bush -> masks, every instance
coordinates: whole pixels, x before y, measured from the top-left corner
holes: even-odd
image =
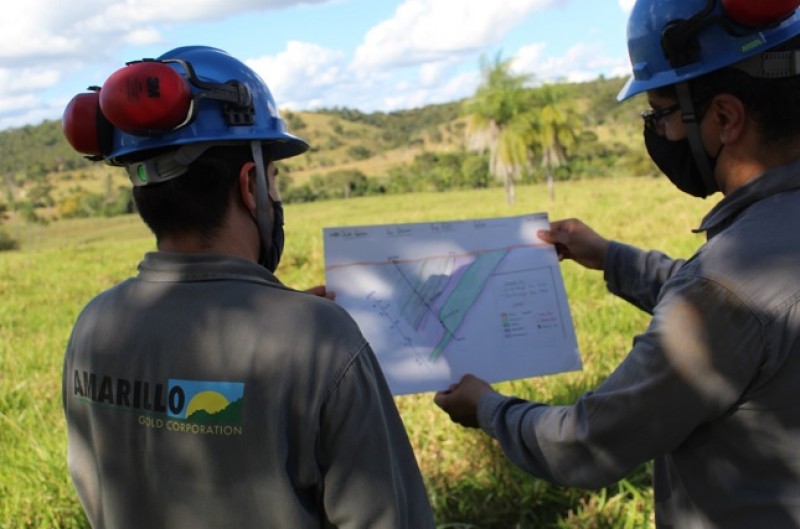
[[[372,152],[368,148],[358,145],[357,146],[353,146],[348,149],[348,155],[352,158],[359,160],[363,160],[367,159],[372,156]]]
[[[63,218],[80,218],[102,216],[108,217],[133,213],[135,209],[130,186],[120,186],[115,190],[105,193],[93,193],[80,188],[76,189],[57,205],[57,212]]]
[[[0,251],[6,251],[15,250],[19,249],[19,242],[3,230],[0,230]]]
[[[296,113],[290,111],[286,111],[283,116],[284,119],[287,125],[288,130],[293,131],[297,131],[306,128],[306,124],[302,117]]]

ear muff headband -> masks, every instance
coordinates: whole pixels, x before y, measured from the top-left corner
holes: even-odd
[[[180,59],[166,59],[162,62],[180,64],[187,74],[189,83],[201,90],[194,95],[194,99],[211,99],[224,102],[223,110],[230,125],[253,125],[253,97],[246,85],[234,80],[223,83],[212,83],[203,81],[198,78],[191,63]]]
[[[700,59],[700,50],[696,38],[699,31],[716,21],[708,16],[714,11],[715,0],[708,0],[705,7],[688,19],[673,21],[666,25],[661,35],[661,45],[667,59],[672,66],[676,68],[690,64]]]
[[[702,29],[717,23],[728,33],[735,36],[743,36],[748,32],[732,27],[730,21],[746,28],[763,29],[774,26],[792,15],[800,5],[800,0],[774,0],[770,2],[755,2],[751,0],[721,0],[723,15],[711,16],[715,8],[716,0],[708,0],[704,8],[688,19],[673,21],[666,25],[661,36],[661,44],[666,58],[675,69],[700,61],[700,48],[696,37]]]

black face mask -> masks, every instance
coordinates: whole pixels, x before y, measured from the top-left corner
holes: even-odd
[[[715,184],[706,184],[698,168],[688,139],[671,141],[646,127],[644,133],[645,143],[648,153],[653,161],[677,188],[686,193],[697,197],[704,198],[716,192],[720,188]],[[716,166],[717,157],[708,156],[709,164],[712,169]]]
[[[261,248],[261,255],[259,260],[259,264],[267,269],[271,272],[275,271],[280,261],[284,246],[284,233],[283,226],[284,224],[282,203],[279,201],[272,201],[274,216],[270,245],[268,249]]]

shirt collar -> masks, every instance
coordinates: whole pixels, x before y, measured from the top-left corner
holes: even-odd
[[[183,253],[159,251],[147,253],[138,266],[140,279],[151,281],[209,281],[234,279],[273,283],[277,285],[281,285],[280,281],[268,270],[254,262],[230,255],[205,253]]]
[[[771,168],[725,197],[711,209],[695,232],[706,232],[709,239],[721,230],[740,213],[754,203],[773,195],[795,189],[800,188],[800,159],[784,166]]]

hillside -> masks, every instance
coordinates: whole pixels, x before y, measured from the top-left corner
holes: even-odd
[[[359,170],[367,176],[376,177],[384,175],[391,166],[412,161],[415,155],[425,151],[447,151],[463,148],[464,120],[461,114],[461,102],[427,106],[419,109],[387,113],[378,112],[369,114],[350,109],[326,109],[311,113],[297,113],[285,111],[282,114],[291,132],[311,143],[311,151],[303,156],[286,160],[282,162],[296,183],[303,183],[313,174],[325,175],[338,170]]]
[[[314,112],[281,112],[291,132],[309,141],[312,149],[304,155],[280,163],[284,198],[290,201],[305,201],[352,195],[446,189],[453,187],[484,187],[496,184],[487,177],[485,154],[466,152],[466,119],[463,113],[463,100],[402,111],[365,113],[347,108],[322,109]],[[131,210],[128,180],[121,169],[89,161],[73,151],[63,137],[60,120],[0,132],[0,180],[3,191],[0,195],[0,212],[7,220],[13,217],[29,220],[115,214]],[[557,176],[559,180],[608,175],[611,168],[624,170],[629,174],[646,174],[653,171],[639,140],[640,123],[638,112],[643,104],[640,100],[618,104],[614,98],[625,80],[599,78],[590,82],[561,85],[581,111],[584,128],[565,168]],[[532,182],[541,177],[535,166],[522,178]]]

